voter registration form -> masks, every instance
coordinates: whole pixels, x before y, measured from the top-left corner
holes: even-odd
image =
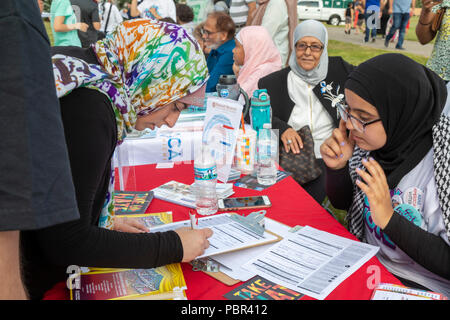
[[[379,248],[374,246],[348,239],[319,230],[306,226],[286,237],[281,241],[275,244],[263,253],[243,265],[243,268],[253,272],[271,281],[314,298],[322,300],[344,280],[376,254]]]
[[[265,244],[273,243],[282,239],[278,236],[266,231],[263,235],[259,235],[235,220],[231,219],[230,214],[226,213],[200,218],[198,220],[198,228],[209,228],[213,231],[213,235],[208,240],[210,244],[209,248],[207,248],[202,256],[196,257],[199,258],[206,257],[218,254]],[[191,227],[190,219],[178,222],[158,226],[150,229],[150,232],[163,232],[171,230],[175,230],[182,227]]]

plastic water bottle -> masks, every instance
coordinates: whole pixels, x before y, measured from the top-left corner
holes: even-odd
[[[276,163],[277,159],[277,140],[271,129],[271,123],[265,123],[262,129],[259,130],[259,134],[258,138],[257,147],[258,152],[257,153],[258,164],[257,169],[257,180],[259,184],[266,185],[272,185],[276,183],[277,171]]]
[[[201,151],[197,152],[194,159],[194,170],[195,182],[193,187],[196,200],[196,209],[198,214],[203,215],[210,215],[216,213],[218,209],[218,201],[216,189],[217,177],[217,170],[215,160],[209,148],[204,145]]]
[[[271,123],[272,115],[272,111],[270,102],[270,98],[268,94],[266,89],[256,89],[253,93],[251,100],[250,111],[250,119],[252,127],[259,135],[259,130],[262,129],[265,123]]]

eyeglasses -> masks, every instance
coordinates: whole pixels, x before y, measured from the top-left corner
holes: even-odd
[[[211,35],[217,33],[222,31],[220,31],[212,32],[207,30],[203,28],[199,31],[201,31],[202,36],[210,37]]]
[[[312,52],[316,52],[317,53],[322,51],[324,46],[317,44],[308,45],[304,43],[299,43],[295,45],[296,49],[300,51],[306,51],[308,47]]]
[[[381,118],[365,122],[357,118],[348,112],[346,107],[339,103],[336,104],[341,117],[346,123],[349,117],[352,125],[358,132],[365,133],[366,127],[367,126],[376,122],[381,121]]]

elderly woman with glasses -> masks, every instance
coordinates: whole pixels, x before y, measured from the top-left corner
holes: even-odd
[[[335,92],[343,87],[345,81],[353,66],[344,61],[341,57],[329,57],[327,52],[328,40],[327,30],[322,23],[314,20],[307,20],[300,23],[295,29],[294,38],[295,49],[290,56],[288,67],[264,77],[259,80],[258,87],[267,89],[270,96],[273,113],[272,122],[272,128],[279,130],[282,146],[287,153],[301,154],[303,146],[303,142],[297,131],[305,126],[309,126],[314,143],[314,156],[321,167],[325,169],[319,149],[321,144],[339,124],[336,107],[320,90],[325,84]],[[320,203],[325,199],[325,182],[323,174],[316,179],[302,184],[303,188]]]
[[[345,84],[345,99],[348,106],[341,105],[339,97],[335,101],[343,115],[340,125],[321,146],[321,152],[327,168],[326,190],[333,207],[346,210],[349,230],[361,240],[379,247],[378,259],[407,286],[439,292],[450,298],[450,207],[449,203],[450,123],[450,102],[448,91],[450,87],[436,73],[400,54],[384,54],[371,59],[359,65],[349,76]],[[396,88],[386,92],[385,88]]]

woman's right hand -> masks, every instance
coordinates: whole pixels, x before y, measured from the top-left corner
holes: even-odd
[[[183,257],[182,262],[189,262],[193,260],[197,257],[203,254],[205,250],[209,247],[209,242],[207,239],[212,236],[213,232],[211,229],[207,228],[201,229],[181,228],[174,231],[179,235],[183,248]]]
[[[347,135],[345,122],[341,119],[339,127],[333,130],[332,136],[324,141],[320,148],[321,155],[323,160],[327,166],[331,169],[336,170],[344,168],[351,157],[352,156],[355,144],[354,140],[352,139],[351,132]]]
[[[429,0],[422,0],[422,11],[425,13],[429,13],[431,12],[431,8],[438,4],[442,2],[443,1]]]

